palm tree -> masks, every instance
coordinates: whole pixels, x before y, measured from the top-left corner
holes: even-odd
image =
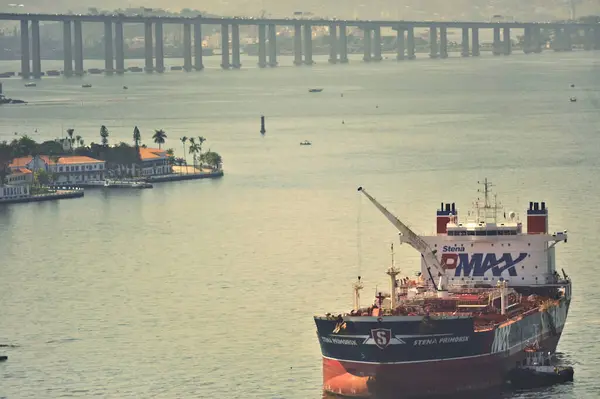
[[[75,137],[78,146],[81,146],[82,137],[79,135],[77,135],[76,138]]]
[[[141,162],[141,156],[140,152],[139,147],[141,140],[141,135],[139,130],[137,126],[135,126],[134,129],[133,133],[133,137],[135,148],[138,166]],[[138,167],[136,172],[139,174],[139,170],[140,168]]]
[[[54,173],[55,175],[58,171],[58,167],[59,161],[61,157],[60,155],[50,155],[49,158],[54,164]],[[55,180],[54,178],[53,180]]]
[[[139,147],[141,140],[141,135],[139,130],[137,126],[134,127],[133,136],[134,144],[136,148]]]
[[[193,159],[194,173],[196,173],[196,158],[201,149],[200,145],[194,142],[192,142],[192,143],[189,147],[189,153],[192,154],[193,154]],[[190,141],[192,140],[191,138]]]
[[[12,153],[13,151],[10,145],[4,141],[0,143],[0,187],[4,186],[6,177],[10,172],[9,166],[13,159]]]
[[[183,150],[184,160],[186,164],[186,171],[187,173],[187,168],[186,153],[185,149],[186,151],[185,143],[186,143],[188,139],[186,136],[182,136],[180,140],[181,140],[183,146]]]
[[[199,151],[200,155],[199,158],[199,162],[203,162],[202,161],[204,157],[202,155],[202,147],[203,143],[207,140],[202,136],[198,136],[199,145],[200,147]],[[200,164],[200,169],[202,166],[202,164]]]
[[[67,128],[67,133],[69,137],[69,141],[71,150],[71,153],[73,150],[73,145],[74,141],[73,136],[75,130],[73,128],[69,128],[68,130]]]
[[[104,147],[107,147],[108,145],[108,140],[109,132],[105,125],[102,125],[100,129],[100,135],[102,139],[101,142]]]
[[[153,141],[159,145],[159,149],[161,149],[161,145],[165,143],[165,139],[167,138],[167,135],[165,131],[161,129],[157,129],[159,130],[155,130],[155,132],[152,138],[155,140]]]

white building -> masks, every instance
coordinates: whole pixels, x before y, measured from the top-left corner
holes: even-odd
[[[98,160],[87,156],[61,156],[57,159],[44,155],[40,155],[42,156],[15,158],[11,164],[10,167],[14,174],[18,171],[22,171],[26,169],[34,173],[38,170],[43,170],[54,175],[54,182],[59,183],[69,183],[74,184],[91,181],[103,180],[106,168],[105,161]]]
[[[140,147],[141,167],[142,167],[141,176],[164,175],[172,173],[172,169],[168,162],[168,157],[165,150],[153,148],[148,148]]]

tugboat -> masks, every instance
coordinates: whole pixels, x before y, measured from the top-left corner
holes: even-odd
[[[517,362],[517,367],[509,372],[507,376],[509,383],[516,388],[534,388],[573,381],[574,371],[572,367],[568,366],[556,366],[552,364],[551,353],[543,350],[536,344],[525,349],[526,356],[522,363]]]
[[[389,291],[377,291],[373,302],[360,306],[360,291],[366,284],[359,276],[355,283],[353,307],[349,312],[338,314],[327,313],[314,316],[322,356],[323,388],[326,392],[349,397],[398,397],[400,392],[402,399],[481,392],[503,386],[510,371],[527,356],[523,350],[532,342],[539,342],[540,349],[554,353],[566,323],[572,295],[571,279],[562,270],[562,277],[554,270],[559,261],[555,255],[557,245],[567,241],[567,231],[551,233],[548,228],[548,209],[545,202],[530,202],[524,227],[515,211],[505,212],[491,193],[491,183],[486,179],[481,190],[483,198],[477,200],[468,218],[459,221],[455,203],[444,203],[436,213],[436,235],[419,235],[401,221],[361,187],[357,190],[372,203],[399,232],[400,243],[407,244],[420,254],[420,272],[418,278],[402,277],[400,269],[396,267],[392,248],[391,264],[385,272],[389,281]]]

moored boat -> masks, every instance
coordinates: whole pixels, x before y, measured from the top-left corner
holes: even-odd
[[[421,271],[417,278],[401,277],[393,259],[386,272],[390,281],[389,292],[379,291],[370,306],[360,306],[360,290],[365,288],[360,276],[354,285],[354,305],[352,311],[337,315],[327,314],[314,317],[323,359],[323,389],[328,392],[349,397],[392,396],[396,398],[416,398],[483,390],[503,385],[509,372],[526,358],[525,347],[532,341],[538,342],[542,350],[554,353],[565,324],[571,299],[571,281],[565,273],[560,277],[555,270],[555,245],[568,240],[566,232],[548,234],[548,210],[544,203],[531,202],[527,214],[527,231],[523,233],[523,226],[514,212],[509,212],[502,221],[500,207],[490,202],[490,182],[483,182],[485,199],[476,203],[473,219],[460,222],[455,204],[444,204],[437,212],[437,235],[419,236],[385,208],[363,189],[358,188],[400,232],[400,241],[416,249],[421,255]]]
[[[137,189],[152,188],[153,186],[152,184],[144,181],[126,181],[111,180],[107,179],[104,183],[104,188],[133,188]]]

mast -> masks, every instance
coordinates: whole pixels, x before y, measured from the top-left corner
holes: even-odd
[[[500,207],[497,201],[497,194],[494,194],[494,202],[492,206],[490,199],[491,191],[491,187],[494,186],[486,177],[483,182],[478,181],[477,183],[483,185],[483,189],[484,199],[483,204],[482,208],[480,203],[479,199],[475,204],[477,212],[477,222],[479,223],[483,222],[483,223],[487,224],[488,220],[493,219],[494,223],[497,223],[497,212]],[[480,211],[483,207],[483,219],[481,218]],[[478,191],[480,193],[483,191],[479,188]]]
[[[397,306],[396,277],[401,272],[395,266],[394,256],[393,243],[391,245],[391,265],[388,269],[386,273],[390,276],[390,290],[391,308],[392,312]]]
[[[364,288],[364,287],[361,281],[361,276],[358,276],[357,281],[353,284],[354,294],[353,301],[354,299],[353,308],[357,312],[360,308],[360,290]]]

